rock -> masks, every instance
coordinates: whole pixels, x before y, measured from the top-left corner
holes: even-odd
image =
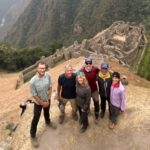
[[[71,57],[70,51],[67,49],[65,49],[64,52],[64,56],[65,60],[69,60]]]
[[[71,58],[76,58],[80,56],[89,57],[92,53],[93,52],[98,54],[102,53],[118,59],[120,64],[124,65],[122,66],[127,66],[131,64],[133,59],[135,58],[137,54],[137,49],[140,56],[141,53],[141,57],[138,61],[138,63],[136,68],[138,71],[138,67],[142,59],[142,54],[144,51],[147,44],[147,40],[144,34],[145,34],[145,30],[143,26],[134,26],[128,23],[129,22],[125,23],[124,21],[118,21],[116,22],[115,22],[108,28],[99,33],[94,37],[90,39],[84,39],[80,45],[78,41],[74,41],[73,45],[70,46],[66,48],[64,46],[62,49],[58,50],[52,55],[48,57],[44,57],[40,58],[49,65],[48,66],[52,67],[59,61],[64,58],[65,60],[69,60]],[[20,86],[18,85],[22,84],[35,74],[37,63],[40,61],[38,61],[33,65],[22,71],[20,75],[20,83],[17,81],[16,85],[16,89]],[[74,32],[78,34],[82,33],[82,28],[80,25],[80,23],[76,23],[74,27]]]
[[[6,120],[2,122],[4,130],[5,129],[10,129],[10,125],[8,121],[7,122]]]
[[[79,23],[76,23],[74,26],[74,33],[77,33],[75,34],[80,35],[81,34],[83,30],[81,26],[80,27]]]
[[[81,55],[86,56],[84,57],[88,57],[93,53],[87,50],[81,50]]]
[[[129,83],[126,76],[123,75],[121,79],[122,84],[124,85],[128,85]]]
[[[77,40],[75,41],[74,41],[73,45],[76,46],[80,45],[79,44]]]
[[[87,49],[88,50],[90,48],[89,43],[87,39],[84,39],[82,42],[81,46],[81,50]]]
[[[71,54],[71,58],[77,58],[81,56],[81,53],[79,52],[74,52],[72,53]]]
[[[11,145],[9,140],[9,142],[1,141],[0,144],[0,150],[13,150],[12,146]]]

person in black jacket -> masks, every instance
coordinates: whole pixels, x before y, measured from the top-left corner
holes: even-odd
[[[109,118],[110,116],[110,106],[109,108],[110,104],[110,88],[112,83],[112,79],[111,74],[108,69],[109,69],[109,64],[105,62],[104,61],[101,65],[101,70],[99,71],[97,79],[99,88],[99,92],[101,99],[101,111],[100,115],[102,119],[103,118],[105,114],[106,108],[106,101],[107,99],[109,110]]]
[[[80,123],[83,125],[81,129],[80,130],[81,133],[85,132],[89,124],[88,119],[88,112],[90,104],[91,92],[90,86],[88,85],[88,81],[87,81],[85,76],[83,72],[79,72],[77,73],[76,84],[76,92],[77,96],[76,99],[77,103],[77,107],[79,111],[80,117]]]

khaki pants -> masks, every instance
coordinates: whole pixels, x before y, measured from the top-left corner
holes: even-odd
[[[63,116],[65,115],[65,107],[68,102],[71,104],[72,112],[72,116],[76,115],[77,110],[76,99],[69,99],[61,98],[61,102],[62,102],[64,107],[61,109],[60,110],[60,115]]]

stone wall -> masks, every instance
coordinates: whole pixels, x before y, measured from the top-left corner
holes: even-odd
[[[54,54],[48,57],[42,57],[41,60],[45,62],[49,67],[53,67],[56,63],[63,59],[68,60],[71,58],[76,58],[80,56],[88,57],[94,53],[98,54],[97,55],[97,56],[101,56],[101,54],[105,54],[118,59],[118,62],[120,62],[125,65],[129,66],[134,58],[137,56],[137,52],[138,50],[141,54],[143,56],[145,48],[147,44],[147,40],[145,36],[145,31],[143,26],[133,26],[128,23],[129,22],[126,23],[122,21],[118,21],[113,23],[110,27],[103,31],[99,33],[94,37],[88,40],[84,39],[80,44],[76,41],[70,46],[66,48],[64,46],[62,49],[58,49]],[[29,67],[22,71],[16,84],[16,88],[18,88],[20,84],[24,83],[28,80],[35,74],[37,65],[39,61],[30,67]],[[139,65],[142,58],[138,61],[138,66]]]

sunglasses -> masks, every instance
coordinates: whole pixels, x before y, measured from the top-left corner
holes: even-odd
[[[84,73],[80,71],[78,73],[77,71],[77,76],[81,76],[85,74]]]
[[[92,65],[92,62],[85,62],[86,65]]]

